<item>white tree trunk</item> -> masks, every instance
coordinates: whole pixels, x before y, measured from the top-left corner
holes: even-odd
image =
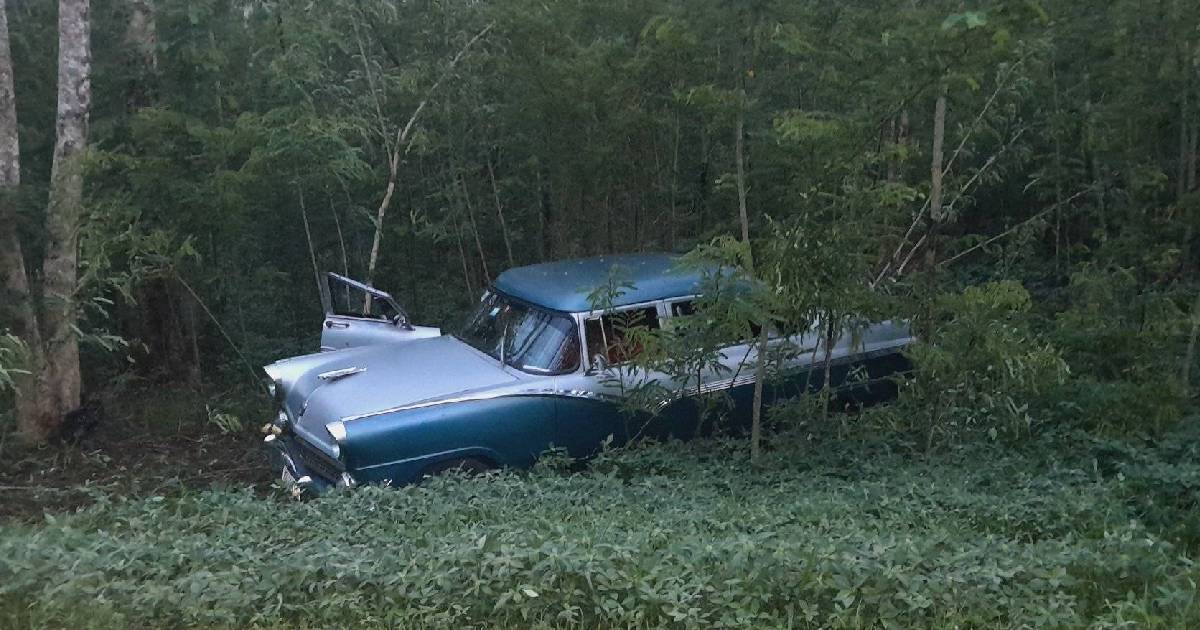
[[[45,360],[39,375],[39,403],[43,416],[28,436],[43,440],[57,429],[66,413],[80,407],[81,388],[78,340],[75,333],[78,312],[75,297],[78,274],[78,235],[82,214],[83,159],[86,148],[91,91],[90,82],[90,43],[89,0],[59,0],[59,24],[58,97],[56,131],[47,214],[47,249],[43,267],[45,296],[42,336]]]
[[[36,427],[39,416],[36,373],[42,363],[40,335],[28,283],[21,244],[17,237],[17,216],[13,199],[20,184],[19,146],[12,62],[5,0],[0,0],[0,282],[0,313],[6,316],[16,326],[15,333],[28,345],[30,374],[16,374],[16,410],[19,425],[24,433],[27,427]]]

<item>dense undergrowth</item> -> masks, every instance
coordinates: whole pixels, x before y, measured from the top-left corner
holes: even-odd
[[[927,455],[858,437],[838,441],[797,431],[775,438],[762,466],[748,467],[742,442],[711,441],[643,448],[606,455],[581,472],[550,464],[529,474],[505,473],[470,479],[447,478],[400,490],[362,488],[300,503],[234,489],[207,491],[169,499],[107,499],[77,514],[49,517],[39,526],[14,525],[0,529],[0,627],[338,626],[461,627],[729,627],[991,627],[1132,626],[1195,627],[1200,624],[1194,557],[1200,548],[1200,469],[1195,422],[1189,420],[1162,439],[1106,440],[1080,432],[1045,434],[1016,449],[980,440]]]

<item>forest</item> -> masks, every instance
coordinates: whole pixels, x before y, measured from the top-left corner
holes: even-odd
[[[1200,627],[1200,553],[1200,4],[1193,0],[961,0],[832,2],[817,0],[113,0],[0,0],[0,627]],[[863,318],[909,320],[917,334],[896,401],[860,409],[833,409],[826,394],[804,395],[764,412],[759,430],[684,443],[639,441],[580,463],[551,452],[532,470],[444,476],[404,488],[361,487],[295,502],[263,459],[261,427],[273,414],[260,365],[319,349],[321,274],[332,270],[391,292],[415,323],[456,330],[481,293],[506,269],[542,262],[629,252],[668,252],[737,269],[763,290],[709,318],[712,335],[732,325],[845,325]],[[662,342],[657,361],[685,351]]]

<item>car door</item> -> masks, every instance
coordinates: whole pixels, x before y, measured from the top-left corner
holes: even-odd
[[[440,328],[415,326],[410,323],[405,312],[388,293],[335,273],[327,272],[321,287],[321,297],[325,317],[322,325],[320,346],[322,351],[327,351],[381,343],[392,343],[439,336]]]
[[[594,313],[579,318],[585,360],[577,372],[556,377],[557,404],[555,446],[566,448],[571,456],[582,457],[593,454],[606,443],[618,446],[632,439],[665,436],[664,426],[656,411],[657,395],[672,390],[668,375],[658,372],[646,372],[632,365],[631,360],[640,350],[634,337],[626,334],[632,328],[658,328],[661,305],[652,303],[619,308],[602,314]]]
[[[669,408],[678,416],[695,416],[706,405],[720,402],[726,406],[715,409],[723,412],[733,426],[749,426],[753,405],[753,394],[759,347],[757,327],[751,326],[753,334],[747,339],[732,341],[721,349],[717,364],[706,367],[684,384],[680,391],[681,397]],[[787,335],[771,332],[768,339],[768,351],[772,357],[773,377],[764,384],[764,404],[770,405],[775,399],[799,395],[806,385],[818,338],[813,331]],[[691,297],[671,301],[665,305],[664,314],[671,319],[693,315],[696,307]],[[715,427],[696,424],[699,430],[706,432]]]

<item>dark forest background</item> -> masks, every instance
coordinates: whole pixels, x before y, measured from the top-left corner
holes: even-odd
[[[147,382],[253,388],[250,366],[315,348],[320,312],[313,268],[347,273],[391,291],[418,322],[452,327],[490,279],[509,266],[609,252],[689,250],[739,232],[740,204],[764,269],[785,270],[806,308],[832,313],[883,301],[892,314],[960,326],[944,335],[927,326],[931,357],[957,378],[1006,360],[1005,353],[1038,349],[1070,373],[1071,403],[1125,419],[1176,417],[1196,373],[1197,247],[1198,12],[1194,2],[925,2],[535,1],[292,2],[136,0],[92,6],[92,94],[75,299],[85,399]],[[50,2],[12,1],[8,10],[20,137],[21,184],[9,198],[35,301],[39,295],[55,124],[57,6]],[[964,363],[989,343],[1001,344],[980,363]],[[368,270],[377,229],[381,238],[374,270]],[[1020,332],[1003,332],[1017,316]]]

